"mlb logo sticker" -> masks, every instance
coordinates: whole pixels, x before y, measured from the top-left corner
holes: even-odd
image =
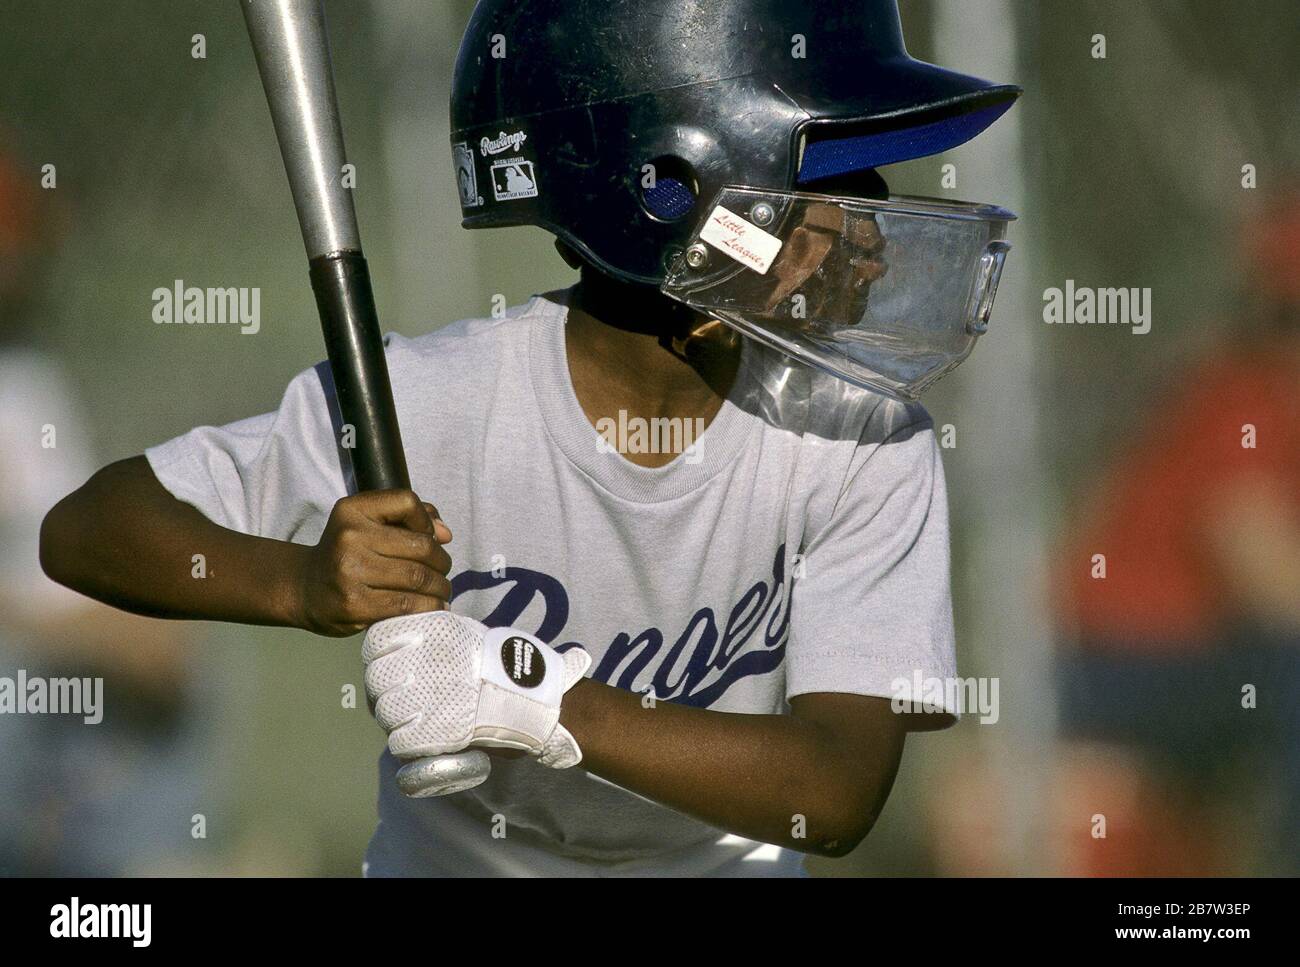
[[[477,207],[483,203],[483,197],[478,193],[474,157],[473,152],[465,141],[453,145],[453,155],[461,203],[464,208]]]
[[[491,169],[494,196],[496,200],[502,201],[533,197],[538,195],[533,163],[519,158],[494,162]]]

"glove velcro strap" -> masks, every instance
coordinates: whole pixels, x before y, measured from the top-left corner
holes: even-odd
[[[535,700],[514,690],[501,687],[487,680],[480,693],[477,720],[480,724],[474,729],[475,744],[518,749],[537,754],[558,723],[560,709]]]
[[[591,657],[581,648],[573,648],[562,654],[527,633],[509,627],[488,629],[483,636],[481,656],[481,685],[474,744],[519,749],[541,756],[542,763],[557,768],[564,768],[581,761],[581,753],[572,735],[558,725],[563,694],[581,678],[591,663]]]
[[[583,755],[578,743],[571,733],[562,725],[557,723],[545,742],[539,758],[540,763],[551,768],[564,769],[577,765],[582,761]],[[573,648],[560,654],[564,664],[565,692],[583,678],[592,661],[589,653],[580,648]]]

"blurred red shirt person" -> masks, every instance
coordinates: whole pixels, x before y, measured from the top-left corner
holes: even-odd
[[[1260,561],[1258,573],[1243,576],[1233,553],[1224,553],[1223,532],[1240,529],[1239,541],[1248,540],[1252,524],[1241,519],[1258,511],[1272,521],[1266,536],[1295,535],[1300,527],[1300,201],[1300,196],[1251,225],[1246,240],[1251,291],[1260,297],[1265,328],[1244,334],[1245,347],[1225,347],[1183,379],[1181,391],[1157,409],[1145,433],[1118,458],[1103,486],[1092,511],[1068,546],[1056,586],[1062,591],[1057,611],[1080,644],[1151,653],[1205,648],[1223,640],[1242,619],[1270,621],[1270,606],[1247,600],[1267,578],[1268,561]],[[1093,577],[1093,555],[1105,556],[1105,578]],[[1298,550],[1292,547],[1275,562],[1284,570]],[[1300,586],[1292,587],[1293,596],[1300,600]]]

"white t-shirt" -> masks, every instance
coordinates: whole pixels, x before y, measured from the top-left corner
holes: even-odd
[[[734,389],[693,450],[658,468],[641,468],[604,446],[573,393],[565,355],[566,307],[543,296],[499,318],[463,321],[416,339],[388,336],[387,355],[413,489],[436,506],[453,531],[452,610],[495,626],[516,626],[559,648],[577,642],[592,654],[591,678],[667,700],[728,713],[781,713],[793,695],[823,691],[893,697],[897,680],[955,675],[946,500],[941,462],[928,415],[814,372],[748,341]],[[379,826],[366,857],[368,874],[788,875],[801,869],[799,855],[736,837],[574,770],[551,770],[529,760],[495,761],[491,778],[475,790],[442,799],[409,800],[398,794],[387,754],[380,764]],[[330,414],[335,411],[327,364],[294,378],[278,411],[219,428],[201,427],[147,452],[162,485],[222,526],[267,537],[314,544],[347,484]]]

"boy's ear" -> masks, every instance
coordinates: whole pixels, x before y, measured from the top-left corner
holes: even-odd
[[[556,238],[554,243],[557,251],[564,260],[572,269],[580,271],[586,262],[574,249],[561,239]]]

